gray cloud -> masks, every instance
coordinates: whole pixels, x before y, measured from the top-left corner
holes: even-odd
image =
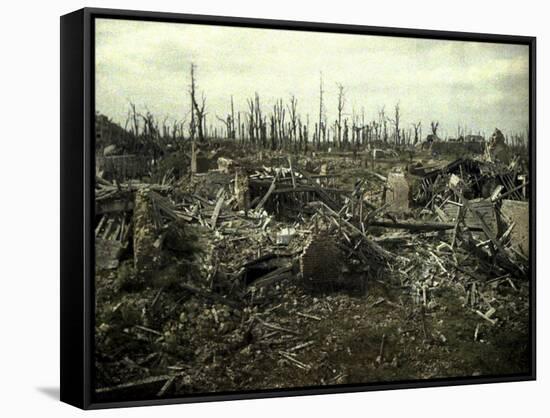
[[[247,98],[258,92],[266,108],[271,108],[276,98],[287,99],[291,93],[298,97],[298,108],[304,119],[308,113],[314,121],[318,106],[319,73],[323,72],[326,94],[326,106],[329,119],[334,119],[336,107],[336,82],[343,83],[347,93],[347,113],[364,111],[369,119],[375,118],[382,105],[389,110],[399,101],[405,123],[421,120],[426,127],[432,119],[440,119],[442,131],[455,132],[457,124],[465,124],[473,130],[489,132],[497,126],[506,131],[524,130],[528,122],[528,46],[514,45],[307,32],[100,19],[96,23],[96,109],[124,124],[129,100],[163,117],[181,119],[189,110],[188,87],[190,62],[196,63],[199,87],[207,95],[207,109],[211,118],[227,113],[231,94],[235,99],[235,106],[244,112]]]

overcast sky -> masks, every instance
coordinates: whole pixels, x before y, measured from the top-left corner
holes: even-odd
[[[318,116],[319,96],[319,74],[323,73],[326,110],[330,122],[336,117],[337,83],[343,84],[346,91],[346,113],[365,111],[367,120],[375,119],[380,108],[385,105],[388,114],[399,101],[404,125],[421,120],[426,135],[431,120],[440,120],[440,133],[455,136],[458,123],[474,131],[492,132],[496,126],[505,132],[524,131],[528,124],[528,83],[529,77],[528,46],[307,32],[150,22],[98,19],[96,23],[96,109],[124,126],[130,100],[141,110],[147,108],[159,118],[181,119],[189,113],[190,101],[188,95],[190,62],[195,62],[199,91],[206,93],[209,124],[229,113],[230,95],[234,96],[236,110],[246,111],[246,99],[258,92],[267,111],[278,97],[286,100],[294,93],[298,99],[298,110],[304,120],[309,112],[312,127]]]

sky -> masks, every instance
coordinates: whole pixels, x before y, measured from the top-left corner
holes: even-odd
[[[298,99],[298,110],[304,122],[309,113],[312,128],[318,117],[320,73],[322,73],[325,93],[325,107],[329,123],[337,116],[337,83],[344,85],[346,97],[345,114],[350,116],[364,112],[366,120],[376,120],[382,106],[390,116],[395,104],[399,103],[403,127],[421,120],[424,134],[428,133],[430,120],[440,121],[439,136],[456,136],[458,124],[475,133],[482,132],[489,135],[496,127],[506,133],[523,132],[528,126],[529,104],[529,51],[526,45],[501,44],[294,31],[105,19],[96,19],[96,109],[124,127],[130,102],[135,103],[138,111],[150,110],[159,120],[189,120],[190,102],[188,91],[190,82],[190,63],[196,64],[196,76],[199,92],[206,94],[207,123],[217,123],[216,116],[224,118],[230,112],[230,97],[234,96],[235,110],[247,111],[247,99],[258,93],[265,111],[271,110],[278,97],[288,102],[292,94]]]

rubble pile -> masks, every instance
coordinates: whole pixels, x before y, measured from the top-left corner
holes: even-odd
[[[493,372],[496,362],[508,361],[506,371],[524,367],[528,346],[499,347],[507,341],[524,341],[517,336],[527,331],[529,303],[529,243],[528,180],[525,167],[520,162],[465,158],[436,165],[418,161],[382,173],[362,167],[351,157],[346,164],[341,156],[297,159],[278,155],[263,155],[255,160],[245,156],[226,155],[218,149],[215,168],[199,169],[204,163],[195,163],[195,171],[179,179],[166,175],[159,184],[135,179],[119,183],[96,177],[96,343],[97,395],[103,399],[148,396],[162,397],[193,393],[453,376]],[[489,354],[499,353],[490,361],[480,360]],[[460,357],[462,352],[469,351],[471,360]],[[519,356],[509,359],[511,349]]]

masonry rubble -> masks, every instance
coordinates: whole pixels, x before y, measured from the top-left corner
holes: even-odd
[[[173,220],[177,218],[204,226],[216,234],[258,234],[274,237],[266,247],[279,244],[288,245],[303,233],[285,220],[301,218],[307,225],[312,223],[319,212],[319,205],[323,205],[323,216],[332,216],[332,223],[342,230],[344,224],[351,224],[350,235],[340,235],[341,245],[348,245],[352,234],[365,234],[371,226],[410,231],[443,230],[452,232],[455,241],[464,227],[477,236],[495,240],[510,228],[505,238],[518,243],[513,247],[522,254],[528,254],[527,229],[528,215],[524,198],[527,182],[524,176],[519,186],[515,186],[522,172],[506,170],[503,164],[490,161],[460,159],[441,167],[416,169],[417,176],[403,169],[394,169],[385,177],[376,173],[367,181],[360,182],[354,191],[331,187],[326,163],[321,164],[319,174],[307,174],[295,161],[293,166],[267,167],[251,170],[236,164],[232,159],[221,157],[217,159],[219,176],[228,176],[215,194],[182,193],[172,184],[142,184],[132,181],[120,185],[99,178],[96,196],[96,208],[105,217],[96,233],[102,254],[111,253],[110,262],[100,262],[98,268],[116,268],[118,259],[132,234],[135,270],[147,270],[146,265],[153,265],[161,250],[159,236],[166,220],[158,215],[162,202]],[[412,211],[418,211],[421,205],[422,220],[414,221],[398,220],[391,216],[405,217]],[[117,244],[100,244],[113,234],[111,229],[115,216],[118,223],[115,227]],[[372,190],[377,181],[386,198],[378,200]],[[120,198],[133,195],[128,204],[117,203]],[[502,248],[500,244],[493,242],[491,250]],[[433,219],[425,219],[428,212],[433,214]],[[253,228],[236,229],[252,224]],[[271,230],[279,225],[278,230],[270,234]],[[465,209],[465,200],[469,206],[470,210]],[[130,235],[129,224],[134,225]]]
[[[193,150],[190,181],[130,182],[119,183],[98,177],[96,188],[96,212],[99,219],[96,229],[96,269],[113,270],[131,259],[135,277],[147,285],[148,280],[174,281],[192,298],[182,314],[185,323],[202,317],[192,305],[191,300],[205,300],[214,307],[205,316],[216,318],[216,333],[234,325],[222,315],[239,315],[255,307],[266,293],[277,292],[282,281],[290,281],[307,289],[344,286],[366,287],[370,281],[386,277],[397,277],[403,289],[422,305],[429,306],[431,289],[443,281],[450,286],[462,286],[467,303],[464,308],[478,311],[485,322],[497,321],[491,310],[497,304],[483,302],[481,275],[514,280],[525,276],[528,266],[529,244],[528,179],[520,163],[511,167],[499,159],[461,158],[446,164],[405,165],[384,175],[369,170],[351,186],[337,183],[332,161],[315,166],[310,162],[281,158],[252,165],[224,157],[217,158],[217,169],[200,168],[197,150]],[[167,350],[180,349],[177,343],[171,343],[172,333],[156,335],[153,329],[144,324],[137,332],[155,335]],[[267,315],[246,324],[275,332],[292,334],[292,330],[270,323]],[[296,367],[306,369],[307,365],[285,352],[279,356]],[[154,382],[136,381],[136,386],[170,382],[170,376]],[[300,312],[311,320],[320,314]],[[178,260],[174,267],[165,260]],[[296,347],[308,341],[296,341]]]

